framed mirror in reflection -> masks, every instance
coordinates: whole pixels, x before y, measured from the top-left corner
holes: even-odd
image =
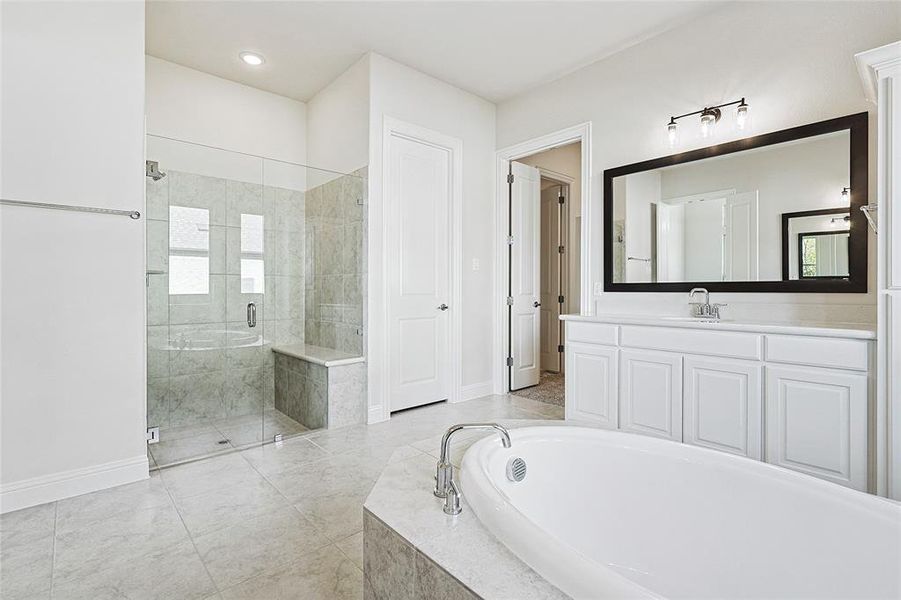
[[[861,113],[604,171],[604,278],[606,291],[687,291],[700,285],[712,291],[780,292],[866,292],[867,224],[859,208],[867,199],[867,113]]]

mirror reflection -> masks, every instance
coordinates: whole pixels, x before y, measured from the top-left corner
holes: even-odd
[[[834,132],[614,177],[612,181],[613,217],[613,283],[784,281],[789,279],[848,278],[848,250],[849,226],[850,130]]]

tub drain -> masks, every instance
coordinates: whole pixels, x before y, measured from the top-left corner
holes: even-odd
[[[516,457],[510,459],[507,464],[506,469],[507,478],[511,481],[516,482],[520,482],[526,477],[527,467],[525,462],[522,458]]]

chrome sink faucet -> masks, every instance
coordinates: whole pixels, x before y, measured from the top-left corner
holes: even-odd
[[[692,308],[692,316],[696,318],[703,319],[720,320],[720,308],[728,305],[726,304],[709,303],[709,293],[707,289],[703,288],[692,288],[689,293],[689,304]],[[693,301],[696,293],[702,293],[704,297],[704,302],[697,302]]]
[[[436,485],[433,493],[437,497],[445,499],[443,511],[449,515],[458,515],[461,511],[460,500],[462,496],[454,479],[454,468],[449,456],[450,441],[453,434],[461,430],[482,429],[496,430],[500,435],[504,448],[511,448],[511,442],[508,430],[497,423],[471,423],[469,424],[457,424],[452,426],[446,431],[441,440],[440,455],[436,470]]]

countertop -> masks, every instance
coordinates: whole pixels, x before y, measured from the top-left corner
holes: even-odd
[[[615,314],[599,315],[560,315],[561,321],[590,322],[623,325],[634,325],[676,328],[750,332],[774,334],[844,338],[871,340],[876,338],[875,325],[852,323],[820,323],[812,322],[788,323],[722,320],[718,321],[707,321],[689,317],[645,315],[619,315]]]

